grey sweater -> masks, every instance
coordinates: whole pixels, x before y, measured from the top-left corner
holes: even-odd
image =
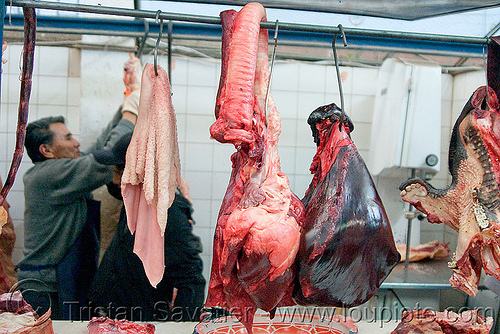
[[[87,214],[86,200],[92,198],[92,191],[112,181],[113,172],[110,166],[102,165],[97,162],[92,154],[87,154],[77,159],[51,159],[36,163],[23,176],[25,203],[24,226],[24,259],[17,265],[20,267],[19,280],[29,278],[41,280],[45,283],[38,288],[42,291],[57,291],[55,266],[61,261],[80,234],[86,222]],[[92,151],[106,147],[112,147],[119,138],[128,131],[133,131],[133,124],[127,120],[122,120],[117,123],[107,127],[92,147]]]

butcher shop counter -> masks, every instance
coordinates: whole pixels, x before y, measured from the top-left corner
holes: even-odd
[[[405,268],[405,263],[401,263],[397,264],[390,274],[382,284],[380,289],[424,289],[443,290],[452,289],[449,280],[452,274],[452,270],[448,268],[448,259],[432,259],[409,263],[408,268]],[[482,279],[479,282],[478,290],[482,290],[486,289]]]
[[[197,323],[193,322],[149,322],[155,325],[157,334],[192,334]],[[387,322],[370,322],[362,321],[357,323],[358,331],[359,334],[390,334],[397,324],[395,321]],[[71,321],[53,321],[54,334],[88,334],[87,326],[88,322]]]

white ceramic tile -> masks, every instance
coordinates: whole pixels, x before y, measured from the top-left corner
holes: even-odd
[[[324,105],[325,95],[324,93],[306,92],[300,92],[298,98],[298,119],[307,119],[311,112],[320,106]]]
[[[211,172],[184,171],[184,176],[188,183],[190,187],[190,195],[193,200],[198,199],[210,199],[211,195],[212,183]]]
[[[216,87],[217,77],[217,70],[216,72],[217,63],[209,61],[206,61],[190,58],[188,64],[188,86],[207,86],[212,88]]]
[[[68,106],[80,106],[81,92],[81,79],[78,77],[71,77],[67,79],[67,102]]]
[[[272,89],[275,90],[280,90],[297,91],[299,88],[299,62],[276,62],[273,70]]]
[[[373,120],[374,111],[375,103],[375,96],[365,95],[359,95],[355,94],[357,95],[352,95],[350,108],[345,111],[350,115],[352,121],[355,125],[359,122],[367,122],[371,123]]]
[[[218,199],[213,199],[211,202],[211,208],[212,206],[211,215],[211,227],[214,231],[216,225],[218,216],[222,203],[222,198]]]
[[[188,90],[187,103],[187,111],[189,114],[210,115],[214,115],[214,111],[217,91],[214,87],[189,86]]]
[[[295,120],[285,119],[281,119],[281,127],[282,129],[281,134],[279,138],[279,143],[280,147],[285,146],[292,146],[294,147],[296,143],[297,131],[297,121]]]
[[[8,77],[9,86],[8,87],[8,95],[7,102],[10,103],[19,103],[20,91],[20,80],[18,75],[14,74],[9,74]],[[2,76],[5,77],[5,75]]]
[[[339,87],[336,70],[335,66],[326,66],[325,64],[326,68],[326,92],[330,94],[334,93],[339,95]],[[342,82],[342,89],[345,94],[351,94],[353,90],[353,69],[350,67],[340,67],[341,78]]]
[[[57,47],[40,47],[39,50],[40,61],[38,74],[42,75],[57,76],[61,76],[66,77],[68,73],[69,54],[67,48]]]
[[[198,226],[203,227],[210,227],[211,225],[211,200],[208,199],[206,200],[197,199],[192,201],[194,212],[193,214],[193,218]],[[200,218],[201,220],[197,219]]]
[[[215,120],[215,116],[195,115],[187,115],[186,119],[187,125],[186,142],[207,143],[211,141],[209,129],[212,124]]]
[[[211,171],[213,162],[213,146],[211,143],[209,144],[187,143],[186,146],[185,159],[184,157],[186,171]]]
[[[359,122],[354,124],[354,130],[351,134],[351,137],[358,150],[369,150],[370,146],[371,134],[371,123],[363,123]]]
[[[11,190],[7,196],[7,199],[11,206],[9,210],[10,216],[11,214],[12,219],[20,220],[24,219],[24,192],[20,191]],[[22,179],[17,179],[17,176],[14,182],[18,182],[22,183]]]
[[[316,65],[308,63],[300,63],[299,70],[299,92],[324,92],[326,87],[326,67],[323,65]]]
[[[9,104],[5,103],[1,103],[0,108],[0,132],[7,132],[8,124],[8,112]]]
[[[296,152],[295,174],[307,174],[309,173],[309,169],[312,162],[312,160],[316,152],[316,148],[298,148],[297,147]]]
[[[449,74],[442,74],[441,77],[441,89],[442,99],[444,100],[451,101],[453,97],[453,77]]]
[[[11,149],[7,147],[8,134],[6,133],[0,133],[0,143],[1,141],[2,145],[0,145],[0,162],[10,162],[10,158],[8,161],[7,157],[7,153],[8,151],[10,156],[10,150]]]
[[[307,123],[307,119],[301,120],[299,118],[297,126],[297,133],[296,146],[299,147],[316,147],[316,145],[313,140],[314,140],[312,134],[310,126]]]
[[[173,61],[172,80],[171,84],[173,88],[174,87],[178,85],[187,85],[188,63],[188,58],[172,57]]]
[[[201,225],[195,224],[193,228],[193,233],[199,237],[200,237],[202,243],[203,249],[202,255],[203,254],[208,255],[212,254],[212,250],[213,238],[213,234],[210,228],[199,226]]]
[[[22,63],[22,55],[23,47],[22,45],[18,45],[8,44],[8,45],[7,49],[9,54],[9,58],[7,58],[7,63],[3,65],[4,71],[4,75],[5,73],[12,74],[17,74],[17,75],[21,73]],[[35,47],[35,51],[36,53],[36,49]]]
[[[231,171],[232,167],[231,156],[235,151],[234,145],[228,144],[222,144],[216,143],[218,144],[213,145],[213,172],[226,172]]]
[[[378,77],[378,69],[363,68],[357,67],[352,68],[352,74],[353,78],[352,83],[352,94],[370,95],[375,96],[376,92]]]
[[[273,90],[271,93],[275,101],[276,107],[280,114],[280,119],[296,119],[297,115],[298,107],[297,109],[298,101],[298,93],[295,91]]]
[[[187,115],[183,114],[176,114],[176,118],[178,135],[178,139],[179,143],[185,143],[186,141],[186,126],[187,120],[186,122]]]
[[[187,112],[187,104],[188,90],[187,86],[183,85],[177,85],[172,87],[172,103],[176,114],[186,114]]]
[[[293,190],[296,195],[301,199],[304,197],[305,193],[309,186],[313,177],[313,175],[307,175],[303,174],[297,175],[296,173],[295,178],[295,180]]]
[[[280,147],[279,150],[280,161],[281,169],[286,175],[295,173],[296,150],[296,148],[294,147]]]
[[[38,108],[38,118],[41,118],[51,116],[58,116],[62,115],[62,116],[66,117],[67,113],[67,107],[62,105],[39,105]],[[78,130],[78,129],[69,129],[73,132],[79,131]]]
[[[3,103],[8,103],[9,93],[8,95],[9,89],[8,91],[9,83],[9,77],[4,71],[4,74],[1,75],[1,92],[0,101],[3,105]]]
[[[229,183],[231,170],[226,171],[228,172],[216,172],[212,173],[212,185],[211,198],[215,200],[219,199],[221,204],[223,198],[225,194]]]
[[[39,104],[58,105],[68,105],[68,86],[66,77],[46,76],[39,76],[39,93],[38,102]]]

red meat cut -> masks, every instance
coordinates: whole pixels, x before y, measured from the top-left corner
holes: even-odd
[[[260,29],[259,22],[266,17],[264,8],[259,3],[249,3],[239,13],[228,11],[221,13],[224,35],[223,39],[230,38],[230,47],[223,50],[221,82],[216,107],[216,121],[210,129],[211,136],[221,142],[234,144],[237,150],[232,156],[232,171],[228,187],[221,206],[215,231],[212,268],[206,307],[220,306],[239,318],[250,334],[254,314],[258,308],[273,312],[278,305],[291,304],[291,293],[294,280],[293,265],[299,245],[301,226],[304,219],[304,211],[302,203],[290,189],[288,178],[280,169],[280,161],[278,153],[278,140],[281,129],[280,119],[271,95],[268,100],[267,123],[264,110],[266,90],[269,80],[267,46],[268,37],[267,30]]]
[[[310,170],[315,175],[302,201],[305,205],[306,219],[297,260],[298,266],[298,281],[294,293],[294,299],[298,304],[328,306],[351,307],[362,304],[372,297],[400,258],[395,246],[391,229],[384,207],[369,173],[350,136],[353,126],[346,114],[342,125],[340,109],[334,103],[318,108],[312,112],[308,119],[317,148]]]

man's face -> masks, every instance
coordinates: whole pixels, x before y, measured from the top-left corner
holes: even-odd
[[[79,149],[80,143],[73,137],[71,133],[68,129],[65,124],[61,123],[51,123],[49,129],[54,133],[52,145],[45,144],[44,143],[45,147],[41,149],[42,154],[46,157],[50,159],[55,159],[68,158],[73,159],[81,157]]]

